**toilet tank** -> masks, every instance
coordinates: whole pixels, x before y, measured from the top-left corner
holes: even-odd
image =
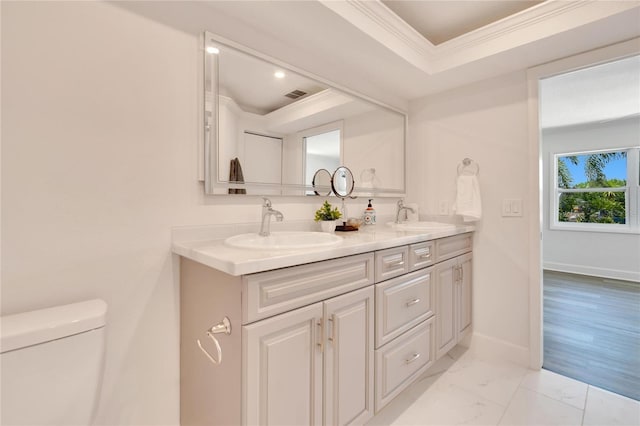
[[[6,316],[0,319],[1,338],[0,343],[0,402],[0,425],[89,425],[93,418],[101,385],[105,343],[104,329],[107,306],[104,301],[97,299],[78,303]]]

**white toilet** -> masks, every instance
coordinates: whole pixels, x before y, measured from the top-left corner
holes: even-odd
[[[105,318],[108,305],[103,301],[99,299],[1,317],[0,374],[1,378],[0,399],[0,425],[88,425],[92,422],[102,378],[105,341]]]

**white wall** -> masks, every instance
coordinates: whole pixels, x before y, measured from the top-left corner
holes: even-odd
[[[99,424],[178,424],[178,302],[171,254],[169,224],[204,220],[207,209],[201,208],[195,178],[196,104],[196,40],[101,3],[2,3],[2,68],[3,231],[2,312],[6,314],[101,296],[109,304],[106,369]]]
[[[527,100],[527,88],[526,73],[522,71],[502,76],[420,99],[410,104],[408,162],[408,201],[418,202],[421,214],[437,215],[440,200],[451,205],[455,197],[456,168],[466,156],[478,163],[484,218],[478,223],[474,241],[474,272],[473,314],[475,339],[484,336],[485,340],[504,343],[501,347],[511,350],[517,360],[528,364],[529,326],[528,216],[535,213],[527,211],[527,202],[533,195],[527,194],[528,165]],[[502,198],[522,198],[524,207],[524,217],[501,217]]]
[[[2,2],[2,315],[100,297],[109,303],[106,368],[97,423],[107,425],[177,425],[179,417],[179,312],[177,260],[170,253],[171,226],[259,222],[261,199],[257,197],[205,197],[197,176],[199,37],[185,34],[104,2]],[[285,221],[311,219],[322,201],[316,198],[274,198],[274,206],[285,214]],[[391,214],[395,205],[380,201],[376,207],[381,214]],[[367,200],[355,200],[353,210],[364,210]]]
[[[640,235],[633,234],[569,231],[550,229],[551,197],[553,193],[550,181],[553,168],[553,153],[565,153],[612,148],[624,148],[638,145],[638,135],[640,135],[640,118],[634,117],[628,119],[618,120],[602,123],[563,127],[543,130],[541,139],[543,160],[543,186],[546,190],[543,206],[543,262],[544,268],[611,278],[640,281],[640,263],[638,259],[640,251]]]
[[[344,126],[344,164],[351,169],[359,187],[363,181],[363,171],[375,168],[375,179],[372,185],[379,188],[394,189],[401,189],[404,184],[404,177],[401,172],[405,166],[404,151],[397,146],[397,141],[402,139],[405,129],[404,119],[400,116],[392,114],[385,110],[375,109],[375,110],[346,119]]]

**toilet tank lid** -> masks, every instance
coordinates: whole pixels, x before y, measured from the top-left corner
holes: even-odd
[[[0,353],[18,349],[70,336],[98,328],[104,327],[106,319],[107,305],[101,298],[87,301],[5,316],[0,317],[1,338],[0,343]]]

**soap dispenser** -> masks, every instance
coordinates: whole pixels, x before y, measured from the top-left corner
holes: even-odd
[[[376,214],[375,210],[372,206],[371,201],[372,203],[372,199],[369,199],[368,205],[364,213],[364,224],[367,225],[375,225],[376,223]]]

